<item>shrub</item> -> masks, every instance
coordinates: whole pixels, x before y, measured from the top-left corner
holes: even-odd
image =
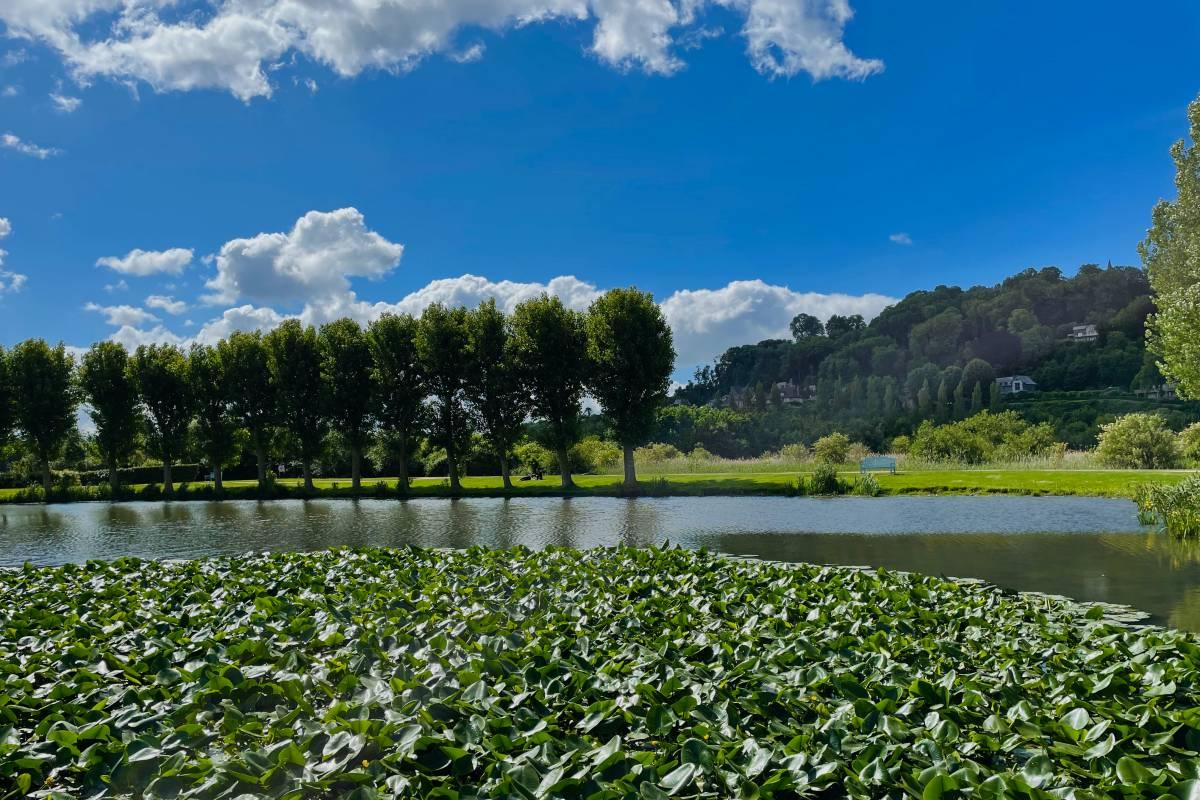
[[[804,462],[808,460],[810,453],[808,448],[803,443],[790,443],[783,446],[779,452],[779,457],[782,461],[794,463]]]
[[[1200,422],[1196,422],[1186,427],[1179,435],[1179,445],[1183,456],[1194,461],[1200,461]]]
[[[645,463],[659,463],[681,457],[682,454],[674,445],[662,443],[654,443],[638,448],[635,452],[635,458],[638,462]]]
[[[850,440],[844,433],[834,432],[817,440],[813,447],[813,454],[817,462],[824,464],[845,464],[848,458],[851,444]]]
[[[1147,524],[1159,524],[1169,533],[1180,538],[1191,538],[1200,537],[1200,475],[1193,475],[1178,484],[1171,486],[1152,484],[1138,486],[1135,491],[1135,501],[1138,505],[1140,521]]]
[[[1149,413],[1132,413],[1121,417],[1110,423],[1101,426],[1097,452],[1102,462],[1109,466],[1140,469],[1174,468],[1179,465],[1181,455],[1177,437],[1167,426],[1164,419],[1160,415]]]
[[[1047,423],[1032,425],[1012,411],[997,413],[983,411],[963,421],[936,426],[930,421],[923,422],[914,435],[909,448],[909,454],[930,461],[946,461],[967,464],[978,464],[993,459],[1020,460],[1048,454],[1055,448],[1054,431]]]
[[[695,461],[706,462],[714,460],[715,456],[705,448],[703,446],[697,445],[687,455],[688,459]]]
[[[557,459],[551,451],[537,442],[529,440],[517,445],[514,449],[514,455],[522,471],[531,472],[535,464],[541,467],[543,471],[549,473],[558,469]]]
[[[622,450],[617,444],[611,441],[604,440],[597,436],[590,436],[585,438],[571,448],[570,455],[573,470],[581,472],[596,472],[619,463],[622,458]]]
[[[844,486],[838,478],[836,469],[832,464],[824,463],[818,465],[808,478],[806,493],[812,495],[836,495],[844,493]]]
[[[906,435],[900,435],[893,438],[889,449],[892,453],[901,454],[907,454],[911,446],[911,438]]]
[[[868,473],[855,478],[850,494],[863,496],[876,497],[882,494],[882,489],[875,475]]]
[[[949,461],[968,464],[982,463],[990,453],[988,442],[981,436],[958,424],[937,426],[927,420],[920,425],[913,437],[909,452],[914,456],[929,461]]]

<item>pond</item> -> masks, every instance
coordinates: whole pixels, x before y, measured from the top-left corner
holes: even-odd
[[[710,497],[648,499],[578,498],[271,501],[205,502],[0,506],[0,565],[51,564],[132,555],[149,558],[188,558],[271,549],[300,550],[349,545],[464,547],[477,544],[491,547],[560,545],[583,548],[622,543],[634,545],[670,543],[778,560],[885,567],[940,575],[981,578],[1005,587],[1129,605],[1149,613],[1156,623],[1200,632],[1200,550],[1140,525],[1132,502],[1075,497],[919,497],[851,498]]]

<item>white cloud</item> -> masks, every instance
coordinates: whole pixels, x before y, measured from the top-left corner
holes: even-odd
[[[122,279],[113,284],[107,284],[103,287],[106,293],[111,294],[120,291],[126,291],[129,287],[127,282],[123,279]]]
[[[179,315],[187,311],[189,307],[185,301],[175,300],[172,296],[151,295],[146,298],[145,303],[146,307],[158,309],[172,315]]]
[[[11,85],[6,85],[0,91],[0,95],[7,98],[16,97],[20,92],[19,86]]]
[[[902,245],[912,245],[913,241],[910,235],[905,232],[900,232],[889,235],[889,240],[894,243]]]
[[[7,237],[11,232],[12,228],[10,220],[0,216],[0,239]]]
[[[190,342],[186,337],[179,336],[160,325],[148,330],[138,328],[132,325],[123,325],[108,338],[113,341],[123,345],[131,351],[141,345],[162,344],[169,344],[181,347],[187,346]]]
[[[209,303],[228,303],[240,300],[273,304],[324,301],[350,294],[349,277],[382,278],[398,266],[404,246],[389,241],[367,228],[362,214],[355,208],[344,208],[331,212],[311,211],[299,219],[289,233],[261,233],[251,238],[231,240],[223,245],[216,259],[217,275],[205,284],[213,292],[205,298]]]
[[[152,313],[140,308],[127,305],[102,306],[90,301],[84,306],[84,310],[100,313],[105,316],[107,324],[115,326],[136,326],[151,322],[159,322],[159,318]]]
[[[173,248],[165,251],[146,251],[139,249],[132,250],[124,257],[109,256],[98,259],[95,265],[107,267],[122,274],[142,277],[162,273],[179,275],[193,260],[194,254],[191,249]]]
[[[78,109],[82,102],[80,98],[51,92],[49,96],[56,109],[63,113],[71,113]]]
[[[0,136],[0,147],[12,150],[18,153],[42,160],[61,154],[62,151],[55,148],[42,147],[23,140],[9,131]]]
[[[271,94],[270,69],[299,54],[322,64],[345,78],[369,69],[408,71],[432,53],[447,53],[453,60],[471,61],[483,54],[481,45],[459,50],[457,42],[463,29],[506,30],[539,23],[584,21],[593,23],[590,52],[604,63],[620,68],[669,75],[684,66],[678,54],[699,42],[695,31],[712,32],[701,23],[704,12],[719,7],[744,19],[741,31],[751,63],[764,75],[789,77],[805,71],[814,78],[864,78],[882,69],[882,62],[856,57],[843,43],[844,28],[853,16],[848,0],[461,0],[345,2],[341,0],[205,0],[184,4],[163,0],[9,0],[0,7],[0,17],[11,34],[40,40],[57,50],[79,81],[100,75],[124,81],[146,83],[159,91],[213,88],[227,91],[244,100]]]
[[[768,284],[761,280],[733,281],[720,289],[678,290],[661,303],[665,315],[673,330],[678,357],[677,366],[684,370],[710,362],[728,347],[773,338],[790,338],[789,323],[796,314],[803,312],[825,319],[834,314],[860,314],[869,321],[887,306],[896,302],[895,298],[873,293],[857,295],[796,292],[787,287]]]
[[[27,281],[26,275],[2,269],[4,261],[8,254],[6,250],[0,249],[0,296],[17,293],[22,289]],[[0,241],[10,235],[12,228],[10,221],[6,218],[0,217]]]
[[[227,309],[221,316],[204,324],[193,339],[198,342],[212,344],[228,336],[235,331],[268,331],[278,326],[288,317],[270,308],[244,305],[239,307]]]
[[[463,64],[476,62],[482,59],[486,50],[486,46],[482,43],[475,43],[464,50],[450,54],[450,58],[457,63]]]
[[[22,63],[28,59],[28,54],[26,50],[21,49],[7,51],[0,60],[0,65],[6,68],[15,66]]]

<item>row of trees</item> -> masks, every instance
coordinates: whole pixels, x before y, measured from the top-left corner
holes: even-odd
[[[566,308],[558,298],[545,295],[523,302],[508,316],[489,300],[473,310],[432,305],[419,317],[386,314],[363,327],[347,317],[313,329],[292,318],[267,334],[238,332],[212,346],[198,344],[185,351],[170,345],[143,345],[132,353],[110,340],[93,345],[76,364],[64,346],[29,339],[0,354],[0,440],[16,429],[38,460],[47,492],[53,480],[49,463],[73,429],[78,404],[87,403],[114,490],[142,429],[153,454],[163,462],[164,493],[172,492],[172,471],[192,434],[221,488],[222,470],[239,451],[239,438],[247,437],[256,457],[260,487],[268,480],[269,448],[281,430],[287,454],[301,463],[306,488],[312,489],[312,468],[330,431],[337,433],[350,451],[353,487],[360,488],[364,450],[377,432],[396,448],[401,490],[408,487],[408,452],[418,434],[428,435],[445,449],[451,488],[460,487],[460,459],[474,430],[484,435],[496,457],[506,487],[510,487],[509,461],[528,419],[542,419],[548,445],[556,452],[563,487],[573,486],[568,452],[579,437],[583,398],[588,394],[598,402],[624,454],[626,486],[636,488],[634,450],[652,434],[658,409],[665,403],[675,356],[670,328],[650,295],[632,288],[612,290],[597,299],[585,313]]]

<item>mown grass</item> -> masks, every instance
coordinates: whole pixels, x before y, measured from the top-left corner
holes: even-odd
[[[698,551],[619,548],[604,550],[340,550],[175,562],[117,561],[0,572],[0,789],[7,796],[193,798],[544,798],[564,800],[845,797],[1008,798],[1195,797],[1200,790],[1200,648],[1190,635],[1159,629],[1134,630],[1103,619],[1103,609],[911,574],[731,560]]]
[[[875,473],[882,495],[963,494],[1067,495],[1132,498],[1139,484],[1175,485],[1191,473],[1183,470],[983,469],[944,469],[938,470],[901,471],[896,474]],[[797,481],[802,472],[757,472],[726,474],[683,474],[646,476],[640,481],[639,494],[651,496],[796,495]],[[577,475],[575,489],[562,490],[557,476],[551,475],[540,481],[515,482],[511,492],[504,490],[500,476],[465,476],[459,497],[529,496],[626,496],[619,475]],[[355,494],[348,479],[317,479],[315,495],[330,497],[377,496],[398,497],[396,478],[365,478],[361,491]],[[450,497],[452,492],[445,478],[415,478],[407,494],[412,497]],[[259,498],[255,481],[226,481],[224,498]],[[194,483],[177,487],[177,499],[211,499],[216,496],[210,483]],[[297,479],[280,479],[270,497],[303,497],[302,482]],[[161,494],[156,485],[131,486],[123,499],[160,500]],[[53,497],[57,500],[107,499],[104,490],[74,488],[67,494]],[[0,490],[0,502],[12,502],[20,498],[20,490]],[[846,469],[839,474],[847,480],[859,475],[857,470]]]

